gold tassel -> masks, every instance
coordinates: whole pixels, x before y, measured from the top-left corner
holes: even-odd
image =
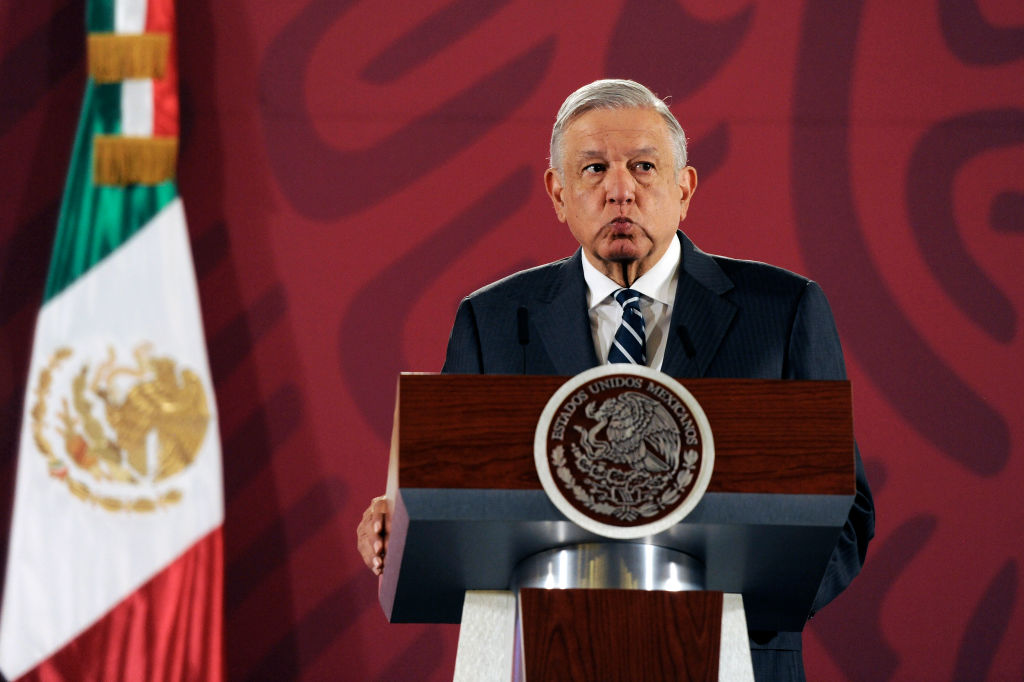
[[[174,137],[158,137],[150,138],[96,135],[94,139],[94,161],[93,166],[94,184],[121,186],[133,184],[155,185],[174,178],[176,169],[178,139]]]
[[[126,34],[102,33],[92,33],[88,35],[87,57],[89,73],[96,83],[112,83],[131,78],[161,79],[165,74],[171,37],[166,33]]]

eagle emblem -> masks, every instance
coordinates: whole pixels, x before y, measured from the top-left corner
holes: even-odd
[[[598,405],[590,402],[585,409],[586,415],[597,423],[589,429],[579,426],[574,427],[581,433],[580,445],[591,459],[606,459],[613,463],[626,464],[634,468],[641,466],[651,473],[661,473],[675,468],[678,463],[681,442],[679,429],[666,409],[655,400],[636,392],[627,392],[606,400]],[[604,430],[604,439],[600,435]]]
[[[595,533],[618,538],[640,537],[657,533],[680,521],[697,504],[709,482],[713,460],[713,443],[707,419],[696,400],[677,381],[647,367],[608,365],[588,370],[567,381],[547,402],[536,430],[535,459],[540,480],[551,501],[571,520]]]
[[[152,344],[144,343],[134,349],[132,362],[120,364],[113,346],[109,348],[105,359],[94,366],[85,361],[76,368],[67,365],[74,352],[66,347],[58,349],[40,372],[31,413],[33,438],[38,449],[47,459],[49,476],[65,483],[76,497],[114,511],[150,511],[180,501],[182,493],[167,482],[195,461],[207,432],[211,418],[205,387],[192,369],[180,367],[173,358],[154,354]],[[50,395],[59,383],[60,395]]]

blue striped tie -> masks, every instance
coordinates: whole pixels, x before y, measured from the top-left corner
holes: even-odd
[[[623,307],[622,321],[614,337],[608,356],[608,363],[630,363],[642,365],[646,365],[646,351],[645,324],[640,305],[640,294],[630,289],[620,289],[614,293],[615,300]]]

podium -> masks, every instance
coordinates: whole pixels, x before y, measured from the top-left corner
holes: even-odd
[[[528,559],[558,548],[612,542],[570,523],[547,498],[535,471],[533,455],[534,430],[546,402],[566,377],[529,376],[402,374],[399,378],[387,489],[391,526],[386,567],[380,583],[380,603],[391,622],[460,623],[467,591],[508,590],[516,568]],[[802,630],[831,553],[847,517],[855,492],[851,399],[849,382],[734,379],[687,379],[682,381],[707,415],[715,440],[715,464],[709,487],[699,504],[682,522],[654,536],[629,542],[684,554],[703,566],[705,591],[742,595],[748,630]],[[545,595],[531,589],[523,593],[543,610],[572,609],[573,591]],[[676,607],[666,603],[649,607],[663,613]],[[608,597],[649,599],[636,593]]]

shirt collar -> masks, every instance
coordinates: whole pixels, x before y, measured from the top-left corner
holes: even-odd
[[[665,253],[651,269],[635,281],[630,288],[649,298],[670,306],[674,303],[674,293],[672,285],[681,257],[681,249],[678,238],[674,236]],[[601,303],[619,289],[620,285],[602,273],[593,266],[584,254],[582,258],[583,273],[588,289],[588,308],[592,309]]]

